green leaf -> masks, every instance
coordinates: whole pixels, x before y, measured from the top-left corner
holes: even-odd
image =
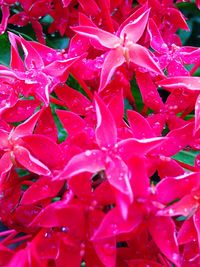
[[[186,163],[192,166],[194,165],[195,158],[199,153],[199,151],[195,151],[193,150],[187,151],[183,150],[181,151],[172,157],[175,159],[180,161],[184,163]]]
[[[49,15],[47,15],[43,17],[40,21],[42,24],[50,25],[53,21],[53,18]]]
[[[140,112],[143,108],[144,105],[143,102],[141,94],[139,88],[135,79],[134,78],[131,82],[131,88],[133,96],[135,100],[137,110]]]
[[[10,44],[7,33],[4,33],[6,34],[0,35],[0,64],[4,65],[9,66],[10,58]]]
[[[63,127],[57,115],[56,114],[55,110],[57,107],[57,105],[53,104],[51,104],[52,113],[54,118],[54,120],[56,124],[58,131],[58,139],[60,143],[64,141],[66,140],[64,139],[66,139],[68,135],[66,131]]]
[[[49,46],[55,49],[60,49],[58,50],[66,49],[68,47],[69,43],[69,38],[65,37],[56,37],[56,35],[54,39],[54,35],[52,36],[47,36],[46,42],[47,44],[47,46]]]
[[[56,202],[62,199],[60,198],[62,197],[56,197],[54,198],[53,198],[51,202]]]
[[[30,174],[31,173],[27,170],[22,168],[15,168],[15,169],[17,173],[20,177],[23,177]]]
[[[7,30],[16,34],[16,35],[20,35],[25,39],[29,41],[37,41],[36,38],[35,34],[30,24],[27,25],[23,27],[19,27],[12,25],[10,25],[7,29]]]
[[[184,216],[180,216],[176,218],[176,221],[184,221],[188,218]]]

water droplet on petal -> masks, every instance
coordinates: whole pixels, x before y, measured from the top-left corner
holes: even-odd
[[[53,235],[52,234],[49,230],[48,232],[46,232],[44,236],[46,237],[44,238],[49,238]]]
[[[179,255],[177,253],[173,253],[172,255],[172,259],[175,261],[177,261],[179,259]]]
[[[166,49],[167,48],[167,44],[165,43],[164,42],[161,46],[161,49]]]
[[[111,224],[111,229],[113,234],[117,234],[118,230],[117,224]]]
[[[85,153],[86,156],[89,156],[93,153],[89,150],[86,150]]]
[[[170,215],[174,214],[174,213],[173,209],[169,209],[169,213]]]
[[[69,229],[66,227],[61,227],[61,231],[67,233]]]
[[[47,53],[46,59],[48,60],[46,61],[52,61],[53,59],[53,54],[51,53]]]

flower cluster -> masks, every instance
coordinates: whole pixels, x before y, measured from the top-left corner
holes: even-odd
[[[0,234],[0,266],[77,267],[83,266],[90,267],[185,267],[200,266],[200,157],[198,153],[200,146],[200,80],[198,76],[200,64],[200,48],[192,46],[184,46],[178,34],[179,30],[190,31],[186,19],[174,1],[154,0],[133,2],[129,0],[35,0],[21,1],[8,0],[0,2],[2,17],[0,26],[1,34],[8,34],[10,46],[10,66],[0,65],[0,217],[2,230]],[[70,40],[67,48],[60,50],[45,45],[45,19],[50,17],[51,21],[46,29],[47,35],[56,32]],[[10,25],[25,26],[30,23],[38,42],[28,40],[14,30]],[[182,154],[196,156],[193,163],[179,159]],[[196,1],[197,8],[200,3]]]

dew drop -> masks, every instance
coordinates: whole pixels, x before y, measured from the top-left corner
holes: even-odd
[[[169,209],[169,213],[170,215],[174,214],[174,213],[173,209]]]
[[[5,194],[3,193],[5,192],[1,192],[0,195],[0,199],[3,199]]]
[[[85,250],[80,250],[80,255],[82,258],[85,254]]]
[[[47,232],[44,234],[45,238],[50,238],[52,236],[51,232]]]
[[[118,228],[117,225],[118,224],[111,224],[111,229],[113,234],[117,234],[118,229],[116,228]]]
[[[89,150],[86,150],[85,153],[86,156],[89,156],[93,153]]]
[[[61,227],[61,231],[65,233],[67,233],[69,229],[66,227]]]
[[[175,261],[177,261],[179,259],[179,255],[177,253],[173,253],[172,255],[172,259]]]
[[[188,209],[186,208],[184,208],[184,212],[187,213],[188,211]]]
[[[46,61],[52,61],[53,57],[53,54],[51,53],[47,53],[46,59],[48,60]]]
[[[161,46],[161,49],[166,49],[167,48],[167,44],[165,43],[164,42]]]

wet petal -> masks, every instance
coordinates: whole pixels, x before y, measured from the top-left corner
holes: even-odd
[[[130,61],[137,65],[153,72],[158,73],[163,75],[162,71],[158,65],[153,59],[153,58],[148,50],[144,47],[140,45],[136,44],[130,44],[129,49],[129,55]]]
[[[14,153],[15,158],[17,162],[18,162],[24,167],[28,170],[34,173],[41,175],[45,175],[47,176],[51,174],[50,170],[41,162],[30,154],[30,153],[26,148],[19,146],[15,148]]]
[[[88,172],[95,173],[105,168],[105,154],[98,150],[87,150],[84,152],[74,156],[68,163],[64,169],[64,170],[60,172],[60,174],[54,179],[65,179],[83,172]]]
[[[179,76],[175,76],[177,77],[173,77],[167,78],[158,82],[159,85],[164,87],[165,88],[184,88],[190,90],[195,90],[193,91],[200,90],[200,77],[195,77]]]
[[[175,233],[175,225],[172,219],[171,218],[157,216],[153,217],[149,220],[149,228],[150,234],[151,234],[154,241],[165,256],[178,267],[180,267],[180,258],[178,249],[178,245]],[[165,240],[165,242],[162,241]]]
[[[110,111],[103,101],[102,101],[98,95],[96,95],[95,98],[95,102],[97,121],[97,125],[95,133],[96,134],[96,138],[98,145],[102,148],[113,148],[117,141],[117,131],[116,127],[115,122],[112,115]]]
[[[104,60],[103,66],[102,67],[100,81],[99,92],[101,92],[106,86],[109,82],[117,67],[121,66],[125,61],[125,59],[123,53],[122,47],[119,47],[108,52]]]
[[[145,12],[138,17],[133,20],[130,20],[126,26],[124,26],[120,33],[120,38],[122,39],[127,38],[128,41],[131,41],[135,43],[139,40],[144,32],[144,31],[146,27],[149,16],[149,14],[150,10],[146,10]]]
[[[74,27],[71,27],[71,29],[75,31],[77,33],[87,37],[93,39],[97,40],[101,45],[107,48],[115,48],[116,45],[120,44],[120,39],[116,36],[110,33],[96,27],[86,26],[78,26]]]

